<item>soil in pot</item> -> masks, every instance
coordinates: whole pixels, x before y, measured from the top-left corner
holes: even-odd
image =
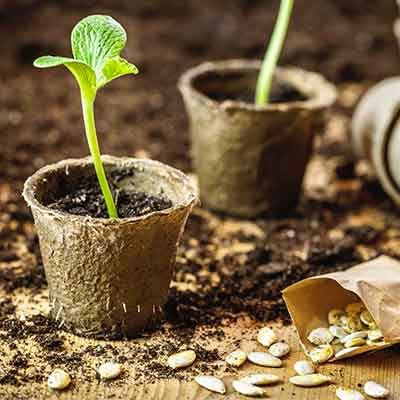
[[[51,194],[52,199],[46,206],[56,210],[66,212],[74,215],[87,216],[95,218],[108,218],[106,206],[96,176],[87,176],[72,185],[71,182],[67,181],[58,187],[59,191]],[[108,180],[115,199],[119,217],[124,218],[139,217],[151,212],[159,211],[172,207],[172,202],[160,191],[159,196],[150,195],[142,191],[128,191],[119,188],[119,183],[125,178],[132,178],[135,171],[124,169],[111,171],[108,176]]]
[[[256,80],[255,80],[249,85],[240,83],[244,81],[244,75],[239,72],[232,71],[231,73],[221,76],[216,79],[213,75],[208,76],[206,81],[202,76],[198,82],[199,89],[210,98],[216,101],[221,102],[228,100],[238,101],[253,104],[254,102]],[[281,80],[273,82],[269,102],[272,103],[283,103],[307,100],[307,96],[301,92],[289,82]]]

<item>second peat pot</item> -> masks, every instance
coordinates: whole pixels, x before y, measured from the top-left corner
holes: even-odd
[[[192,144],[192,155],[198,179],[201,199],[203,204],[211,209],[240,217],[255,217],[265,212],[273,216],[284,214],[293,209],[297,204],[306,167],[312,151],[313,138],[316,131],[322,128],[324,113],[334,102],[336,98],[335,87],[318,74],[297,68],[276,68],[273,78],[269,103],[262,105],[255,104],[253,98],[262,62],[247,60],[230,60],[218,62],[207,62],[189,70],[181,77],[179,85],[190,120]]]

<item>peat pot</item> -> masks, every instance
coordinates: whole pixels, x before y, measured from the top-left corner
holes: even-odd
[[[352,119],[351,140],[354,153],[359,157],[368,159],[374,167],[378,178],[384,190],[399,207],[400,205],[400,167],[399,163],[400,155],[400,77],[392,77],[384,80],[373,87],[366,93],[358,104]]]
[[[132,170],[134,174],[119,181],[119,186],[128,191],[132,189],[158,196],[161,190],[174,206],[163,211],[153,212],[140,217],[115,219],[96,218],[73,215],[51,209],[45,205],[51,203],[54,196],[66,183],[70,184],[95,173],[90,158],[65,160],[42,168],[26,181],[23,194],[33,214],[38,233],[45,271],[48,283],[52,317],[58,324],[72,329],[76,334],[103,337],[125,336],[132,337],[156,319],[166,301],[178,245],[187,218],[198,197],[187,176],[175,169],[156,161],[102,156],[107,173],[117,169]]]
[[[280,102],[272,102],[264,106],[256,106],[253,101],[256,83],[261,63],[257,61],[239,60],[217,62],[208,62],[189,70],[180,78],[179,85],[190,121],[192,142],[192,155],[195,169],[198,176],[201,200],[204,205],[214,210],[241,217],[253,217],[266,212],[272,215],[284,214],[294,208],[298,201],[305,169],[311,154],[313,137],[316,130],[321,128],[324,112],[336,100],[336,91],[333,85],[327,82],[321,75],[296,68],[277,68],[272,93],[282,86],[288,87],[299,94],[294,101]]]

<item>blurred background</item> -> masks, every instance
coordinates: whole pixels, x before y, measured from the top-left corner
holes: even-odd
[[[236,58],[262,58],[279,6],[279,1],[265,0],[115,0],[111,1],[75,0],[54,1],[46,0],[0,0],[1,61],[0,66],[0,182],[9,184],[12,192],[19,191],[25,178],[42,165],[65,158],[88,155],[81,117],[79,93],[72,76],[62,68],[44,71],[32,68],[32,61],[36,56],[49,54],[70,56],[69,34],[76,22],[88,14],[99,13],[109,14],[122,23],[128,32],[128,44],[123,56],[140,67],[140,75],[117,80],[100,92],[96,106],[98,131],[103,153],[156,158],[188,171],[190,167],[186,118],[176,84],[178,77],[185,69],[205,60]],[[393,24],[397,11],[394,0],[297,0],[281,63],[295,65],[320,72],[341,86],[356,83],[369,84],[387,76],[397,74],[399,67],[397,43],[393,34]]]

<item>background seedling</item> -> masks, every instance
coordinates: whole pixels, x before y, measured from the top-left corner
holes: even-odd
[[[268,103],[270,95],[271,86],[278,59],[280,55],[286,35],[293,7],[294,0],[281,0],[279,13],[277,19],[274,29],[258,78],[256,89],[255,101],[257,105],[264,105]]]
[[[94,103],[98,89],[114,79],[129,74],[137,74],[138,70],[136,66],[121,58],[120,54],[126,45],[127,37],[125,30],[119,23],[109,16],[99,15],[93,15],[82,19],[73,29],[71,35],[71,45],[73,58],[54,56],[42,56],[34,61],[34,66],[40,68],[46,68],[64,65],[74,76],[80,89],[83,114],[86,135],[96,173],[105,201],[108,213],[110,218],[118,218],[116,206],[106,176],[101,159],[94,118]]]

